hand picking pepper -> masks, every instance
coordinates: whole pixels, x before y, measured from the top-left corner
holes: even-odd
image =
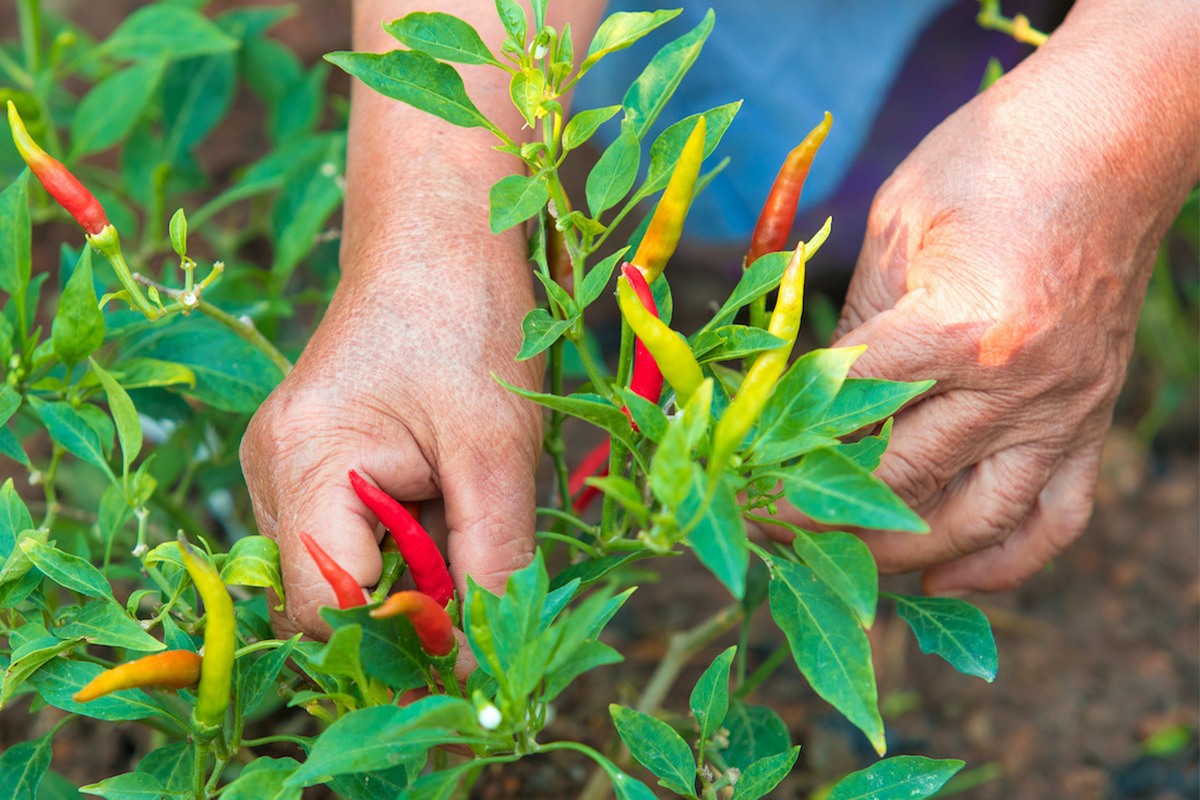
[[[206,560],[196,556],[181,534],[179,542],[183,563],[198,591],[203,602],[205,615],[204,640],[204,652],[196,705],[192,716],[194,735],[202,740],[211,740],[223,725],[229,703],[233,663],[236,646],[236,621],[231,597],[215,568]]]
[[[374,618],[386,618],[403,614],[412,624],[424,650],[430,655],[436,657],[444,657],[452,653],[457,643],[453,633],[452,621],[448,612],[431,597],[420,591],[403,591],[390,595],[382,605],[370,611],[370,616]]]
[[[584,484],[587,478],[597,474],[603,476],[608,474],[608,463],[611,447],[610,439],[606,439],[589,452],[570,475],[568,481],[568,495],[574,498],[571,509],[577,514],[584,512],[600,491],[597,487]]]
[[[662,376],[676,392],[678,406],[682,407],[703,382],[703,373],[686,341],[664,323],[642,303],[627,275],[633,267],[627,264],[622,267],[623,274],[617,284],[618,302],[623,315],[633,331],[657,364]]]
[[[351,483],[360,500],[374,513],[393,536],[419,590],[430,596],[444,608],[453,597],[454,590],[448,569],[440,551],[429,535],[405,508],[402,504],[362,478],[356,471],[350,470],[349,475]]]
[[[334,592],[339,604],[339,608],[344,609],[360,606],[366,604],[366,596],[363,589],[354,577],[340,566],[333,558],[328,555],[310,535],[302,531],[299,535],[302,542],[317,565],[320,572]]]
[[[777,176],[759,217],[745,263],[747,267],[764,254],[784,250],[797,210],[802,189],[812,162],[831,125],[832,117],[827,111],[823,119],[787,157]]]
[[[775,384],[786,368],[798,330],[802,313],[805,270],[805,245],[800,241],[781,279],[776,305],[771,317],[768,329],[771,334],[788,342],[784,346],[759,354],[750,368],[730,406],[717,424],[713,436],[713,447],[709,467],[714,471],[723,468],[746,434],[758,419]]]
[[[133,688],[166,687],[173,689],[184,689],[200,680],[202,657],[196,653],[185,650],[172,650],[155,654],[122,664],[101,673],[72,696],[75,702],[84,703],[114,692]]]
[[[659,276],[678,244],[685,219],[691,204],[695,185],[704,156],[706,129],[706,119],[701,115],[682,149],[671,177],[655,210],[632,261],[644,271],[647,284],[652,283]]]
[[[14,103],[10,100],[7,104],[8,119],[17,150],[35,176],[50,195],[64,207],[89,235],[96,236],[110,224],[100,203],[64,165],[49,155],[35,143],[28,133]]]

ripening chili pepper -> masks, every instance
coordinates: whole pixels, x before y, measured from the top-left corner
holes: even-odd
[[[671,177],[656,208],[632,262],[643,269],[647,284],[652,283],[660,275],[668,260],[675,250],[681,235],[683,224],[691,204],[695,185],[704,156],[706,129],[705,117],[700,116],[681,152]]]
[[[635,341],[635,358],[630,383],[630,389],[639,396],[657,405],[660,398],[663,384],[663,375],[655,360],[639,336]],[[642,270],[627,263],[622,266],[622,274],[630,282],[643,306],[657,319],[658,313],[652,292]]]
[[[429,535],[403,505],[374,485],[369,483],[354,470],[350,470],[349,475],[351,483],[360,500],[368,507],[392,534],[419,590],[430,596],[444,608],[453,597],[454,591],[449,572],[440,550]]]
[[[656,362],[663,376],[676,392],[677,405],[682,407],[703,382],[703,373],[686,341],[643,305],[628,278],[622,275],[617,284],[618,302],[625,320]]]
[[[184,564],[203,601],[205,614],[204,647],[200,685],[197,692],[197,702],[192,715],[194,734],[202,740],[212,739],[222,726],[229,703],[232,673],[236,643],[236,621],[231,597],[215,568],[206,560],[196,555],[181,535],[179,543]]]
[[[100,203],[64,165],[49,155],[37,145],[29,135],[15,106],[11,100],[7,104],[8,118],[16,148],[34,175],[50,195],[64,207],[89,235],[97,235],[110,224]]]
[[[432,598],[420,591],[403,591],[390,595],[382,605],[370,611],[370,616],[374,618],[387,618],[403,614],[413,626],[424,650],[431,656],[442,657],[449,655],[454,649],[456,645],[451,618],[447,611]]]
[[[803,293],[805,274],[805,246],[802,241],[797,247],[781,279],[776,305],[771,317],[768,330],[771,334],[787,342],[784,346],[759,354],[748,371],[730,406],[717,424],[713,436],[712,456],[709,467],[714,470],[722,469],[760,415],[775,384],[786,368],[799,327],[803,303]]]
[[[182,689],[192,685],[200,678],[202,657],[196,653],[185,650],[172,650],[155,654],[122,664],[101,673],[72,696],[75,702],[84,703],[114,692],[133,688],[166,687],[173,689]]]
[[[327,554],[311,536],[302,531],[299,535],[302,542],[317,565],[320,572],[334,592],[339,604],[339,608],[344,609],[360,606],[366,604],[366,598],[363,589],[356,579]]]
[[[572,509],[574,513],[579,514],[585,511],[595,497],[599,494],[600,490],[596,487],[584,484],[587,478],[597,474],[603,476],[608,474],[608,461],[611,448],[611,441],[606,439],[589,452],[570,475],[568,481],[568,496],[575,498],[572,503]]]
[[[795,218],[802,189],[812,162],[831,125],[832,117],[827,111],[823,121],[811,131],[801,143],[789,153],[777,176],[759,217],[745,263],[747,267],[764,254],[784,250]]]

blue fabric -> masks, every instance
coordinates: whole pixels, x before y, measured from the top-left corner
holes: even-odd
[[[607,56],[579,84],[573,105],[578,109],[617,104],[659,47],[695,27],[712,6],[717,20],[702,52],[660,116],[646,143],[667,125],[682,117],[739,99],[745,102],[710,163],[730,155],[731,163],[696,201],[687,221],[690,236],[709,241],[738,241],[750,236],[761,205],[785,156],[830,110],[834,124],[806,183],[802,209],[827,198],[837,187],[867,137],[888,90],[907,53],[925,26],[952,0],[685,0],[681,15],[627,49]],[[608,12],[652,10],[660,5],[643,0],[612,0]],[[615,121],[603,126],[598,136],[614,138],[619,129]]]

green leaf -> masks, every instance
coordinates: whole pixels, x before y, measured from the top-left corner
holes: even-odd
[[[26,324],[24,305],[25,290],[29,283],[31,271],[31,227],[29,215],[27,186],[30,173],[26,169],[0,193],[0,289],[9,294],[18,305],[18,323]],[[18,331],[22,338],[27,331]]]
[[[997,674],[998,662],[996,647],[989,621],[979,609],[964,600],[945,597],[927,597],[884,594],[897,603],[899,614],[912,628],[922,652],[940,655],[959,671],[992,682]]]
[[[729,731],[729,743],[723,750],[723,756],[728,765],[745,771],[756,761],[788,751],[791,745],[786,725],[772,709],[760,706],[749,706],[738,700],[734,700],[721,726]]]
[[[110,372],[124,389],[130,389],[183,385],[194,387],[196,380],[195,373],[187,366],[168,361],[146,358],[128,358],[110,366]],[[85,375],[81,382],[83,386],[99,385],[99,377],[94,374]]]
[[[9,428],[0,426],[0,454],[16,461],[28,467],[31,465],[28,457],[21,446],[20,442]]]
[[[577,296],[577,301],[580,308],[585,308],[593,302],[601,295],[609,280],[616,265],[628,250],[628,247],[624,247],[609,256],[591,268],[585,275],[580,289]]]
[[[169,237],[173,248],[181,259],[186,257],[187,239],[187,221],[184,209],[180,208],[173,215],[169,224]]]
[[[932,796],[956,773],[962,768],[964,762],[956,760],[946,760],[936,761],[918,756],[900,756],[881,761],[864,770],[853,773],[837,784],[828,795],[826,800],[918,800]]]
[[[45,576],[61,586],[89,597],[113,599],[112,590],[108,581],[98,569],[85,559],[64,552],[33,538],[24,538],[19,545],[28,558]]]
[[[104,370],[94,360],[89,359],[92,369],[97,375],[104,388],[115,424],[122,451],[123,475],[128,475],[130,466],[139,454],[143,440],[142,426],[135,407],[128,394],[111,375]]]
[[[564,690],[580,675],[595,668],[624,661],[624,657],[610,646],[598,641],[592,640],[583,642],[569,657],[558,664],[553,671],[546,675],[546,689],[540,693],[540,701],[549,703]]]
[[[688,541],[698,557],[729,590],[733,596],[740,599],[744,596],[749,558],[747,538],[744,519],[733,487],[725,475],[718,477],[710,502],[704,507],[706,495],[710,488],[708,475],[699,465],[692,463],[690,467],[691,477],[691,489],[685,500],[678,508],[677,518],[684,524],[691,524],[699,513],[699,518],[688,535]]]
[[[713,26],[714,16],[710,9],[701,22],[696,28],[664,46],[654,57],[624,96],[625,120],[632,125],[635,134],[639,140],[643,138],[690,67],[696,59]]]
[[[47,703],[63,710],[92,718],[113,721],[135,720],[158,715],[167,715],[166,710],[154,699],[141,690],[124,690],[84,703],[76,703],[72,696],[102,672],[104,668],[96,664],[57,658],[49,661],[33,674],[29,679]]]
[[[64,639],[82,638],[93,644],[150,652],[157,652],[165,649],[165,645],[144,631],[137,621],[130,618],[122,607],[108,599],[98,599],[85,604],[73,620],[53,630],[55,636]]]
[[[782,347],[788,344],[786,340],[779,338],[760,328],[748,326],[731,325],[704,332],[698,336],[692,344],[693,352],[700,363],[733,360]]]
[[[238,777],[222,788],[221,797],[225,800],[300,800],[303,791],[301,787],[285,786],[284,782],[300,765],[298,761],[289,757],[275,758],[263,756],[256,759],[244,767]]]
[[[602,579],[614,570],[647,556],[643,553],[637,552],[630,552],[603,556],[597,559],[590,559],[570,565],[554,576],[549,588],[557,589],[576,579],[580,580],[581,587],[586,587]]]
[[[528,391],[514,386],[498,378],[493,378],[510,391],[544,406],[582,419],[604,429],[617,438],[631,447],[635,446],[632,440],[632,427],[629,421],[620,410],[599,396],[586,394],[577,394],[567,397]]]
[[[859,623],[834,592],[806,566],[776,559],[771,564],[773,574],[770,586],[770,604],[773,617],[788,639],[796,663],[815,691],[861,729],[880,754],[885,750],[884,729],[877,705],[877,689],[871,660],[870,645]]]
[[[755,461],[773,463],[794,457],[798,440],[803,441],[834,400],[841,388],[849,369],[865,347],[812,350],[798,358],[776,385],[763,408],[754,438]]]
[[[646,179],[635,195],[639,201],[666,186],[685,145],[699,118],[704,116],[706,124],[704,157],[711,155],[741,107],[741,100],[710,109],[702,114],[694,114],[666,128],[652,143],[650,153],[650,164]],[[703,189],[704,184],[698,178],[694,195]],[[706,179],[711,179],[715,172],[709,174]]]
[[[238,41],[225,33],[215,24],[198,12],[176,4],[156,4],[141,8],[128,16],[101,46],[97,52],[112,58],[125,60],[155,57],[166,53],[176,60],[199,55],[233,50],[238,47]]]
[[[624,402],[640,432],[650,440],[656,442],[661,441],[668,429],[668,419],[658,405],[638,395],[629,389],[618,387],[615,390]]]
[[[225,584],[271,588],[276,592],[282,604],[284,597],[278,544],[262,535],[253,535],[241,538],[232,546],[221,570],[220,577]]]
[[[302,71],[299,77],[288,84],[276,104],[270,109],[267,122],[267,131],[276,147],[284,147],[311,136],[320,121],[325,105],[325,88],[329,75],[329,64],[317,63],[306,73]]]
[[[156,749],[145,755],[136,765],[135,772],[149,775],[157,779],[167,791],[183,796],[189,794],[194,785],[195,763],[195,746],[192,742],[185,740],[172,743]]]
[[[935,381],[922,381],[909,383],[875,379],[846,378],[837,396],[813,428],[818,432],[834,436],[840,436],[891,416],[905,403],[923,393],[934,385]]]
[[[246,39],[239,55],[239,69],[251,91],[257,95],[267,107],[269,115],[277,109],[287,94],[304,77],[304,68],[298,57],[288,47],[273,39],[263,36],[253,36]]]
[[[256,654],[246,654],[237,659],[235,671],[235,689],[239,704],[238,711],[244,717],[251,715],[266,697],[285,665],[299,639],[299,634],[280,646],[256,658]]]
[[[700,677],[690,696],[689,706],[699,725],[701,741],[707,740],[715,732],[728,713],[730,668],[737,648],[731,646],[718,656]]]
[[[51,438],[69,452],[85,461],[101,468],[111,477],[113,477],[107,462],[99,435],[86,421],[82,415],[67,402],[47,402],[35,397],[28,397],[29,403],[42,420]]]
[[[661,785],[673,791],[688,797],[695,797],[696,766],[694,758],[686,742],[667,724],[655,718],[628,708],[614,704],[609,707],[617,731],[635,759],[658,777]]]
[[[874,558],[865,543],[858,537],[848,533],[832,532],[811,534],[795,526],[784,524],[786,528],[794,533],[793,548],[807,566],[815,572],[818,578],[828,585],[854,613],[863,627],[870,628],[874,623],[878,592],[878,572]]]
[[[7,558],[13,551],[16,546],[18,534],[33,527],[32,517],[25,504],[16,491],[13,479],[8,477],[0,488],[0,557]]]
[[[530,68],[524,71],[514,74],[510,83],[510,96],[517,109],[521,111],[527,125],[531,128],[535,126],[546,88],[545,76],[538,68]]]
[[[343,610],[328,608],[321,611],[322,617],[331,627],[338,628],[353,625],[362,629],[362,643],[359,651],[364,671],[370,676],[382,681],[397,691],[425,685],[425,676],[429,661],[411,624],[403,617],[376,619],[370,617],[368,606]]]
[[[779,754],[760,759],[744,770],[737,782],[732,800],[758,800],[773,790],[791,771],[797,759],[801,748],[797,745],[789,750]]]
[[[839,444],[833,447],[835,451],[852,461],[863,469],[873,473],[880,466],[882,457],[889,442],[894,418],[889,418],[877,436],[867,436],[856,442]]]
[[[292,175],[280,193],[272,216],[277,232],[271,275],[278,285],[284,285],[296,268],[312,251],[331,214],[342,204],[344,194],[342,182],[345,160],[344,139],[329,139],[325,152],[302,170]]]
[[[80,787],[80,791],[87,794],[99,796],[108,800],[159,800],[168,797],[166,787],[155,777],[145,773],[136,772],[116,775],[93,784]]]
[[[489,226],[493,233],[498,234],[535,216],[549,200],[549,192],[544,178],[539,176],[509,175],[496,183],[489,189]]]
[[[418,51],[395,50],[382,54],[346,52],[333,52],[324,56],[327,60],[363,81],[369,87],[387,96],[439,117],[449,123],[463,127],[494,127],[481,113],[467,96],[462,80],[454,68]]]
[[[390,705],[370,707],[345,714],[325,730],[314,744],[305,763],[283,782],[287,786],[308,786],[323,782],[336,775],[380,769],[423,755],[428,748],[438,744],[460,741],[474,741],[480,733],[474,707],[466,700],[433,694],[402,708]]]
[[[565,127],[562,134],[562,147],[564,152],[577,148],[588,140],[595,133],[599,126],[616,114],[623,106],[617,105],[584,110],[574,114]]]
[[[617,12],[610,15],[603,21],[593,37],[584,61],[580,66],[581,75],[604,56],[628,47],[636,41],[666,22],[679,15],[681,9],[673,9],[650,12]]]
[[[499,64],[472,26],[458,17],[442,12],[414,12],[384,25],[384,29],[399,41],[411,49],[423,52],[438,60],[466,64]]]
[[[5,796],[13,800],[35,800],[39,785],[50,764],[52,754],[51,741],[59,726],[57,725],[47,733],[34,741],[21,742],[8,746],[0,755],[0,785],[5,791]]]
[[[169,61],[164,55],[137,63],[111,75],[92,88],[79,104],[71,121],[71,142],[70,159],[74,159],[103,150],[123,140],[138,121],[154,96]]]
[[[514,0],[496,0],[496,8],[504,27],[519,49],[523,50],[525,45],[527,30],[527,19],[523,8]]]
[[[586,183],[586,195],[589,208],[593,217],[599,217],[601,213],[619,202],[631,189],[635,181],[640,160],[640,147],[638,139],[631,126],[624,125],[620,134],[604,151],[589,174]]]
[[[350,624],[336,628],[327,642],[314,651],[311,648],[311,643],[304,643],[296,652],[301,654],[301,662],[310,674],[315,670],[325,677],[333,676],[347,678],[359,686],[366,686],[367,682],[360,658],[360,648],[363,635],[362,626],[355,624]]]
[[[3,675],[3,686],[0,690],[0,709],[4,706],[7,702],[24,683],[27,678],[44,664],[61,654],[74,648],[79,644],[79,640],[62,641],[53,637],[41,637],[17,646],[11,654],[11,660]]]
[[[168,69],[164,80],[163,101],[164,145],[162,158],[169,163],[177,163],[189,148],[203,140],[226,114],[232,105],[237,85],[237,59],[234,53],[225,52],[178,61]]]
[[[928,525],[887,487],[883,482],[833,449],[822,448],[809,453],[795,466],[765,474],[782,479],[787,500],[809,517],[823,523],[876,529],[928,533]]]
[[[521,350],[515,358],[519,361],[530,359],[546,350],[558,340],[574,323],[576,319],[565,319],[559,320],[552,318],[547,310],[539,307],[532,310],[524,317],[522,324],[524,338]]]
[[[65,363],[74,365],[85,358],[102,344],[105,331],[103,316],[97,305],[90,263],[90,249],[86,247],[78,265],[60,297],[58,311],[52,322],[52,345],[55,356]]]

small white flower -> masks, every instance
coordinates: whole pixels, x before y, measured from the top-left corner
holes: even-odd
[[[494,730],[502,723],[502,715],[499,709],[494,705],[490,703],[478,711],[478,720],[480,725],[486,730]]]

